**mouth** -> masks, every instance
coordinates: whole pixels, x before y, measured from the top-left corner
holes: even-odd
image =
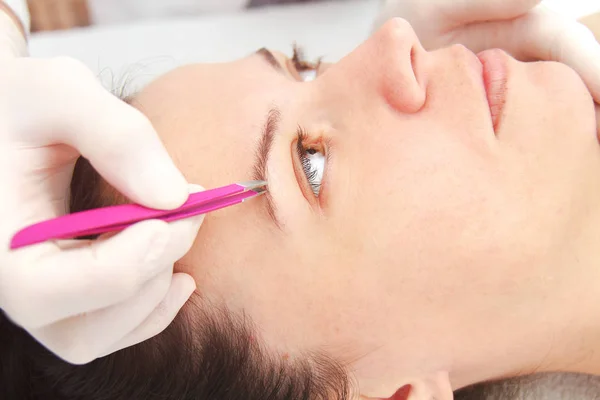
[[[506,101],[508,74],[508,56],[504,51],[497,49],[483,51],[477,55],[483,66],[483,76],[484,86],[490,110],[494,131],[496,132],[501,123],[504,108]]]

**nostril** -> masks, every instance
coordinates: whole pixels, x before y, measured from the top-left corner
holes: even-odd
[[[378,44],[377,49],[377,66],[381,93],[391,107],[397,111],[404,113],[416,113],[423,107],[425,100],[425,92],[420,82],[419,69],[418,65],[420,56],[420,43],[412,27],[405,19],[395,18],[387,22],[376,35]]]
[[[386,64],[381,67],[388,70],[381,74],[381,92],[390,106],[397,111],[403,113],[416,113],[421,110],[425,103],[426,99],[426,89],[419,81],[417,65],[418,61],[417,52],[415,47],[411,46],[410,50],[406,51],[403,56],[399,54],[390,58]]]
[[[407,400],[409,397],[412,388],[411,385],[406,385],[401,388],[390,398],[387,400]]]

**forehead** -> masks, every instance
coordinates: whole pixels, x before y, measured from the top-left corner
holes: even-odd
[[[199,183],[208,188],[249,177],[253,154],[268,112],[282,94],[278,84],[281,77],[260,56],[254,55],[234,62],[219,64],[198,64],[181,67],[157,79],[138,94],[132,104],[149,118],[170,154],[189,182]]]

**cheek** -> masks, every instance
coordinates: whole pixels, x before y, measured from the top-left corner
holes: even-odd
[[[505,195],[506,187],[499,171],[494,170],[493,164],[478,156],[458,142],[440,139],[426,145],[410,146],[407,141],[402,148],[387,147],[385,155],[379,155],[377,165],[383,166],[378,170],[374,168],[367,170],[365,161],[360,178],[362,191],[352,208],[362,211],[352,220],[360,239],[356,244],[364,263],[379,266],[382,274],[401,279],[391,279],[390,291],[399,282],[408,286],[421,288],[446,285],[459,287],[469,275],[479,271],[487,263],[488,255],[508,248],[513,227],[512,223],[504,222],[503,214],[511,207]]]
[[[520,68],[515,68],[513,76],[510,81],[504,113],[505,117],[497,136],[501,141],[508,142],[518,150],[546,158],[540,161],[553,165],[557,155],[566,153],[565,149],[581,144],[582,139],[588,142],[590,138],[596,138],[594,111],[594,104],[592,98],[580,77],[571,69],[564,64],[543,62],[519,64]]]
[[[316,332],[323,329],[323,324],[329,320],[333,321],[340,307],[332,305],[327,299],[342,301],[344,289],[340,291],[337,283],[345,279],[335,272],[340,271],[337,248],[314,229],[306,230],[302,227],[296,227],[293,233],[284,233],[263,227],[265,222],[245,220],[243,216],[234,216],[231,208],[228,215],[219,215],[205,221],[191,252],[182,259],[181,264],[195,277],[200,294],[218,304],[223,304],[235,312],[244,313],[259,327],[268,344],[283,348],[291,344],[293,349],[314,346],[313,341],[322,335],[306,336],[306,332]],[[326,302],[333,306],[324,309]]]

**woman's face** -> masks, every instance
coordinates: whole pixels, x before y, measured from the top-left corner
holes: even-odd
[[[431,52],[424,51],[411,28],[401,20],[393,20],[339,63],[322,67],[316,80],[302,83],[284,56],[263,51],[232,63],[184,66],[158,79],[139,94],[133,104],[150,118],[173,158],[190,182],[210,188],[267,175],[269,195],[208,215],[191,251],[176,266],[195,277],[201,295],[251,317],[267,344],[286,357],[321,348],[350,364],[365,394],[375,396],[391,395],[400,383],[420,374],[465,368],[463,360],[475,368],[483,353],[498,365],[551,345],[542,338],[527,350],[510,346],[511,338],[551,331],[556,313],[573,313],[577,299],[565,294],[575,286],[583,291],[600,273],[590,270],[591,239],[597,232],[600,197],[600,158],[592,99],[577,74],[563,65],[548,63],[523,64],[500,53],[509,74],[503,101],[488,103],[480,60],[466,49],[458,46]],[[547,322],[543,327],[532,326],[541,319]]]

